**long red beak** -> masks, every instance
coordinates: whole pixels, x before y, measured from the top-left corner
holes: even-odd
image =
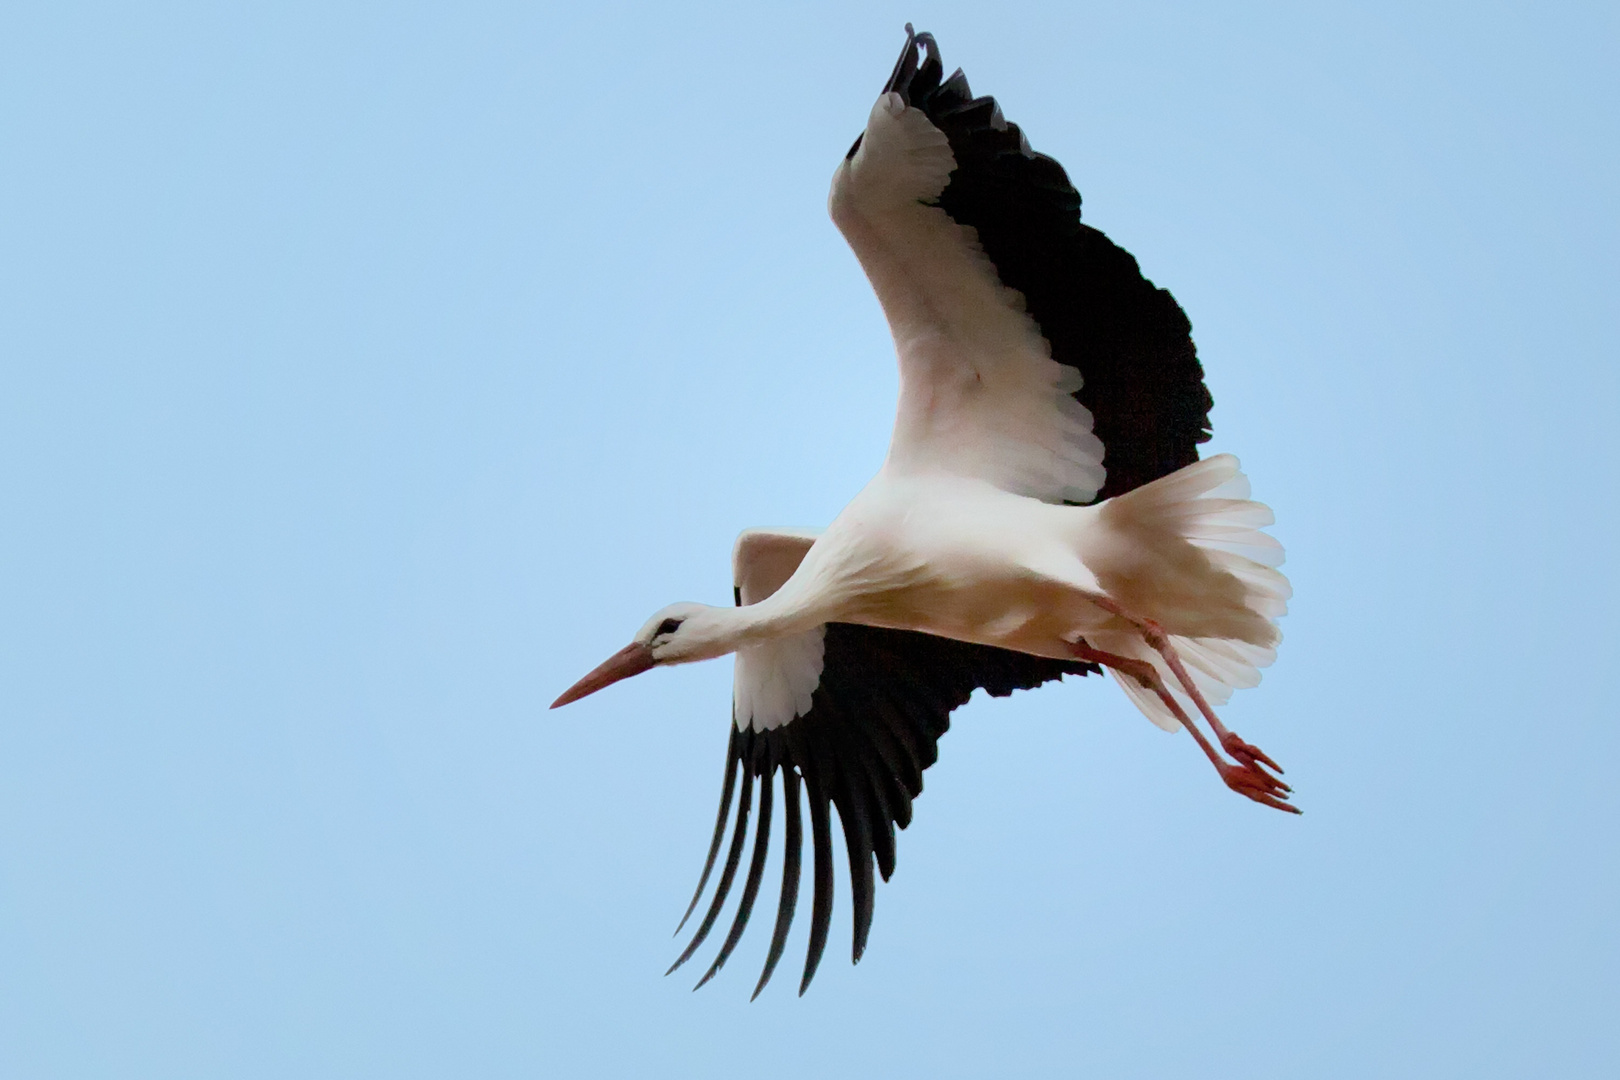
[[[616,682],[643,672],[655,666],[650,646],[639,643],[632,643],[619,651],[564,692],[550,707],[554,709],[580,699]]]

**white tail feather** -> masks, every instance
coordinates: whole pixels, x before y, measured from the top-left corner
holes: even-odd
[[[1269,507],[1249,500],[1249,485],[1234,456],[1223,454],[1203,460],[1118,497],[1112,513],[1132,530],[1169,531],[1202,550],[1214,568],[1238,580],[1244,588],[1243,608],[1273,624],[1286,610],[1292,587],[1276,568],[1285,560],[1281,544],[1261,530],[1275,521]],[[1228,702],[1233,691],[1260,683],[1260,670],[1274,662],[1277,632],[1269,645],[1231,637],[1170,635],[1170,640],[1197,689],[1213,707]],[[1092,647],[1152,663],[1175,699],[1190,716],[1197,710],[1161,656],[1135,632],[1110,631],[1085,636]],[[1159,697],[1133,678],[1114,674],[1132,702],[1155,724],[1172,732],[1181,726]],[[1153,618],[1153,610],[1136,612]]]

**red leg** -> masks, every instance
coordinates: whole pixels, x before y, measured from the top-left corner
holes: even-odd
[[[1229,788],[1253,800],[1278,809],[1299,814],[1300,810],[1284,801],[1288,796],[1289,786],[1240,758],[1241,765],[1236,767],[1222,758],[1177,702],[1163,682],[1157,669],[1150,662],[1094,649],[1082,640],[1068,646],[1075,656],[1084,661],[1102,664],[1138,681],[1143,687],[1155,693],[1199,745]]]
[[[1266,766],[1278,774],[1285,771],[1257,747],[1244,741],[1222,723],[1188,674],[1177,652],[1160,625],[1152,620],[1135,616],[1127,612],[1107,597],[1098,597],[1092,601],[1100,607],[1131,623],[1141,631],[1145,641],[1163,657],[1180,684],[1212,727],[1224,750],[1235,759],[1249,767]]]

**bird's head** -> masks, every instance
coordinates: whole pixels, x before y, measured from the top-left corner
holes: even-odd
[[[658,666],[691,662],[719,657],[735,650],[734,620],[726,617],[733,611],[692,602],[681,602],[664,607],[648,620],[630,643],[562,694],[550,707],[556,708],[579,699],[616,682]]]

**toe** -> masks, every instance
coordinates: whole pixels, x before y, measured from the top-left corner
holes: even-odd
[[[1255,793],[1246,793],[1250,799],[1267,806],[1298,815],[1302,815],[1302,811],[1297,807],[1272,796]]]

